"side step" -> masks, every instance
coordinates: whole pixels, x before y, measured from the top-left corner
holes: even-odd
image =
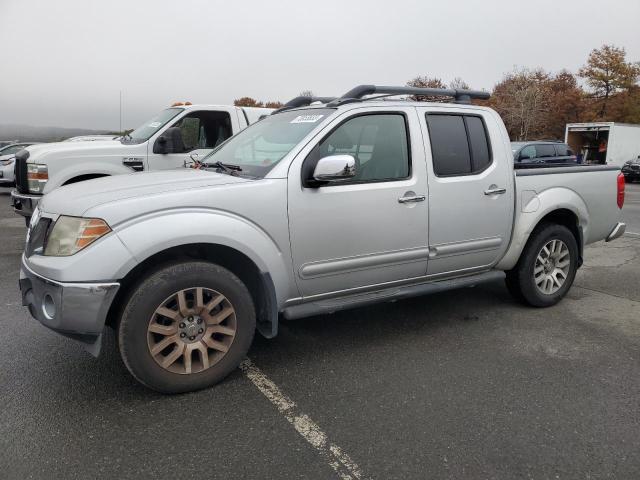
[[[337,311],[407,298],[435,293],[458,288],[475,286],[477,284],[505,278],[505,272],[493,270],[492,271],[446,280],[428,282],[404,286],[398,286],[372,292],[355,294],[344,297],[305,303],[288,307],[283,310],[283,316],[288,320],[297,319],[315,315],[333,313]]]

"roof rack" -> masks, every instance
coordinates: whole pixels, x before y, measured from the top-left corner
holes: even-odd
[[[364,96],[375,94],[380,94],[392,96],[397,95],[411,95],[434,96],[453,97],[455,102],[461,104],[470,104],[472,99],[487,99],[491,96],[488,92],[463,89],[451,89],[429,88],[402,86],[387,86],[365,85],[360,85],[347,92],[339,98],[329,103],[328,106],[336,106],[348,103],[363,101]]]
[[[291,109],[310,105],[315,102],[325,103],[325,104],[336,100],[336,97],[327,97],[305,96],[299,96],[292,99],[287,102],[281,107],[277,109],[270,114],[272,114]]]

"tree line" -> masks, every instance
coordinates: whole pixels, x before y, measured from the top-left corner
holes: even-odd
[[[566,124],[577,122],[610,121],[640,124],[640,87],[637,82],[640,77],[640,62],[627,62],[625,49],[610,45],[604,45],[600,48],[592,50],[583,66],[575,74],[565,69],[554,73],[541,68],[517,68],[507,74],[494,86],[489,100],[473,100],[476,104],[490,106],[500,114],[512,140],[563,139]],[[415,87],[472,89],[462,78],[455,78],[447,84],[441,78],[422,74],[408,81],[406,85]],[[234,101],[234,105],[276,108],[282,107],[282,103],[278,101],[261,102],[249,97],[243,97]],[[442,97],[414,96],[410,99],[421,101],[448,101]],[[310,90],[300,94],[313,94]]]
[[[500,114],[512,140],[564,139],[565,124],[577,122],[612,121],[640,124],[640,88],[638,81],[640,74],[640,63],[626,61],[626,49],[604,44],[601,48],[592,50],[585,63],[575,74],[565,69],[555,73],[540,69],[517,68],[507,74],[494,86],[489,101],[473,100],[477,104],[490,106]],[[408,86],[443,88],[448,87],[439,77],[419,76],[407,82]],[[462,79],[457,78],[449,84],[449,88],[470,88]],[[427,100],[444,101],[437,98]]]

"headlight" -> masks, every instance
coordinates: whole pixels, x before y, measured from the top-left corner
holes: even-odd
[[[42,193],[45,185],[48,180],[48,170],[47,165],[37,164],[27,164],[27,170],[28,190],[33,193]]]
[[[72,255],[81,250],[96,240],[110,232],[111,230],[107,223],[101,219],[60,216],[54,225],[47,239],[44,255],[51,256],[67,256]]]
[[[10,158],[12,159],[4,160],[0,161],[0,164],[4,166],[6,166],[10,165],[14,163],[14,158]]]

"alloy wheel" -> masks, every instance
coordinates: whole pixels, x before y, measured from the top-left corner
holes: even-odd
[[[214,290],[201,287],[193,287],[176,292],[163,301],[156,309],[152,315],[147,328],[147,341],[150,354],[159,366],[171,372],[181,374],[190,374],[202,372],[219,362],[229,349],[236,335],[237,326],[235,309],[227,297]]]
[[[570,264],[570,253],[568,247],[562,240],[554,239],[546,243],[539,252],[536,258],[533,274],[536,286],[543,294],[550,295],[556,293],[564,284],[569,274]]]

